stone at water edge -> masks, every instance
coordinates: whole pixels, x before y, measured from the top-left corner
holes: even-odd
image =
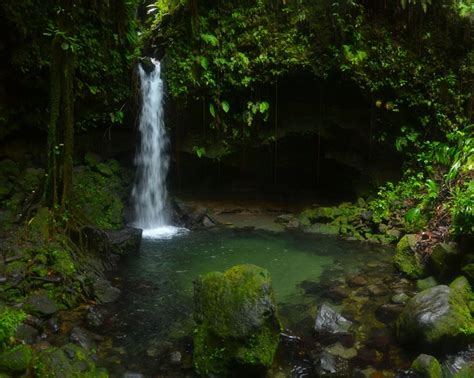
[[[422,291],[436,286],[439,284],[433,276],[429,276],[428,278],[422,279],[417,280],[416,285],[418,290]]]
[[[424,378],[442,378],[442,370],[438,360],[434,357],[430,355],[424,354],[420,354],[414,361],[412,364],[411,369],[415,372],[419,374]]]
[[[395,265],[397,269],[411,278],[420,278],[426,276],[426,269],[424,263],[421,261],[421,257],[415,252],[415,247],[417,239],[416,235],[412,234],[403,236],[400,240],[397,245],[397,251],[393,259]]]
[[[449,287],[444,285],[440,285],[435,287],[425,290],[417,294],[414,298],[410,299],[396,322],[395,327],[397,338],[403,343],[412,347],[417,346],[429,349],[443,349],[451,347],[460,347],[470,342],[474,341],[474,322],[472,318],[468,307],[462,295]]]
[[[271,365],[278,345],[281,326],[277,316],[274,296],[268,271],[253,265],[239,265],[231,268],[224,273],[212,272],[198,278],[194,284],[195,318],[197,325],[194,336],[194,361],[197,372],[202,375],[226,376],[230,370],[234,371],[240,367],[258,371]]]

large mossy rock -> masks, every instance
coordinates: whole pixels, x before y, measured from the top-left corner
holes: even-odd
[[[393,259],[394,263],[398,270],[402,272],[411,278],[420,278],[426,276],[426,271],[425,266],[420,257],[415,251],[416,239],[416,235],[410,234],[402,237],[402,239],[398,242],[397,247],[397,251]]]
[[[194,361],[197,372],[205,376],[225,376],[240,369],[260,370],[270,366],[278,345],[280,330],[280,323],[277,317],[274,297],[269,273],[265,270],[253,265],[238,265],[223,273],[213,272],[199,278],[194,282],[195,318],[198,325],[194,337]]]
[[[396,322],[396,333],[399,340],[403,343],[410,346],[418,346],[433,350],[434,349],[442,349],[452,347],[460,347],[474,340],[474,322],[468,306],[462,293],[445,285],[440,285],[435,287],[422,291],[409,301]]]

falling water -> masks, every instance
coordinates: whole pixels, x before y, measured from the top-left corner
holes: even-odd
[[[134,202],[135,218],[135,226],[143,229],[143,237],[154,237],[158,238],[170,237],[181,230],[170,225],[170,220],[167,211],[167,200],[166,177],[168,172],[169,160],[167,153],[168,140],[164,125],[163,94],[163,82],[161,78],[161,68],[159,60],[150,59],[155,68],[149,73],[139,64],[139,72],[141,84],[142,104],[139,126],[141,140],[135,161],[137,168],[137,177],[132,194]]]

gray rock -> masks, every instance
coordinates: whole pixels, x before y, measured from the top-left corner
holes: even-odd
[[[125,372],[122,377],[125,378],[144,378],[145,376],[143,374],[134,372]]]
[[[139,252],[142,238],[142,230],[140,229],[128,227],[123,229],[119,230],[106,231],[110,244],[111,252],[118,255],[123,256],[130,254],[134,254]]]
[[[347,333],[349,329],[352,325],[352,322],[348,320],[334,310],[326,304],[323,304],[319,307],[314,326],[314,330],[319,333],[328,333],[332,334],[343,333]]]
[[[472,319],[469,309],[462,296],[457,292],[444,285],[441,285],[425,290],[419,293],[413,298],[409,300],[405,308],[396,322],[396,335],[402,343],[430,348],[447,348],[454,345],[458,347],[473,340],[474,335],[464,332],[472,327]]]
[[[94,306],[90,308],[89,309],[86,316],[86,321],[89,326],[93,328],[98,328],[102,326],[105,320],[105,311],[101,309],[96,306]]]
[[[16,328],[15,338],[25,343],[30,344],[34,344],[37,339],[39,335],[39,331],[35,328],[30,325],[26,324],[21,324]]]

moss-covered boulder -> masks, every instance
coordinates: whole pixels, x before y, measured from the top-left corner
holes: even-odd
[[[27,369],[33,357],[33,353],[30,347],[26,345],[18,345],[12,349],[0,354],[0,372],[11,374],[20,374],[24,373]]]
[[[463,297],[457,290],[453,290],[449,287],[445,285],[440,285],[420,292],[415,297],[408,301],[406,306],[396,322],[396,334],[399,340],[408,346],[418,346],[430,349],[442,349],[454,346],[459,347],[466,343],[474,341],[474,321],[470,313],[468,305]]]
[[[441,366],[438,360],[434,357],[430,355],[424,354],[420,354],[414,361],[411,367],[413,371],[419,375],[423,378],[442,378],[442,371]]]
[[[231,371],[237,371],[241,368],[255,370],[263,369],[271,365],[279,342],[280,323],[277,317],[274,297],[269,273],[265,270],[253,265],[238,265],[223,273],[213,272],[199,278],[195,282],[194,290],[195,310],[194,316],[198,325],[194,337],[194,361],[197,372],[202,375],[226,376]]]
[[[393,260],[395,265],[397,269],[405,274],[411,278],[420,278],[426,276],[426,269],[424,264],[421,258],[415,251],[416,239],[416,235],[409,234],[402,237],[402,239],[398,242],[397,247],[397,251],[395,255]]]
[[[460,294],[466,303],[474,299],[473,296],[472,289],[468,281],[465,276],[460,276],[455,279],[449,286],[452,290]]]

